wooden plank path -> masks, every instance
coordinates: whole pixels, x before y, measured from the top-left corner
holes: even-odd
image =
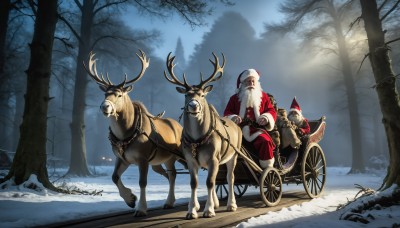
[[[201,206],[198,219],[190,220],[185,219],[187,208],[187,203],[183,204],[177,205],[172,209],[165,209],[159,208],[149,209],[147,217],[133,217],[133,210],[81,219],[70,221],[46,225],[45,227],[68,227],[72,228],[95,227],[114,227],[118,228],[131,227],[178,227],[182,228],[187,227],[201,227],[205,228],[218,227],[233,227],[241,222],[245,221],[250,218],[265,214],[272,211],[278,211],[285,207],[301,203],[310,200],[305,192],[299,191],[295,192],[284,192],[280,203],[274,207],[266,207],[264,203],[261,199],[260,195],[244,195],[237,199],[238,208],[236,212],[226,212],[226,201],[220,201],[220,208],[216,209],[216,216],[212,218],[203,218],[202,213],[205,202],[200,202]]]

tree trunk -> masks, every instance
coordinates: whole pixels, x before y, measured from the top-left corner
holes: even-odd
[[[79,43],[79,51],[77,61],[75,85],[72,116],[71,131],[71,156],[68,174],[80,176],[88,176],[90,173],[87,165],[87,161],[85,135],[85,123],[84,119],[85,109],[86,92],[88,80],[87,75],[82,64],[84,60],[86,61],[90,51],[91,30],[93,21],[93,0],[86,0],[83,1],[80,37],[82,39]]]
[[[20,134],[20,130],[19,127],[21,123],[24,106],[24,97],[22,93],[23,92],[16,92],[15,107],[15,112],[14,116],[13,129],[11,135],[11,141],[10,139],[11,146],[10,150],[15,151],[18,144]]]
[[[334,21],[334,29],[335,29],[338,47],[339,58],[342,65],[341,67],[344,80],[346,95],[347,93],[347,100],[349,112],[350,130],[351,135],[352,153],[352,165],[351,169],[349,173],[365,172],[365,169],[363,156],[361,142],[361,130],[359,117],[359,113],[357,101],[357,95],[353,76],[347,47],[341,24],[341,21],[334,6],[332,2],[329,2],[331,11],[331,15]]]
[[[344,39],[343,35],[341,33],[340,41],[338,42],[339,46],[339,50],[340,60],[342,64],[342,71],[344,79],[347,97],[347,100],[349,112],[350,127],[352,150],[352,164],[351,169],[349,173],[365,172],[364,159],[361,143],[361,133],[358,104],[357,101],[357,95],[355,87],[355,84],[352,72],[349,58]]]
[[[8,26],[8,21],[10,8],[11,4],[10,5],[10,0],[4,0],[0,1],[0,82],[1,80],[3,75],[5,59],[5,51],[6,37]]]
[[[55,190],[55,187],[49,182],[46,164],[46,145],[47,115],[49,96],[49,85],[50,81],[52,52],[55,31],[57,20],[57,1],[53,1],[39,0],[32,43],[30,44],[31,54],[29,67],[27,71],[27,86],[25,98],[25,105],[20,138],[11,169],[5,179],[9,179],[13,176],[15,184],[19,185],[26,181],[34,173],[40,182],[47,188]]]
[[[10,8],[10,0],[0,1],[0,81],[2,82],[0,85],[0,106],[2,110],[0,113],[0,138],[9,138],[7,130],[8,126],[7,122],[10,122],[7,118],[10,111],[8,104],[8,100],[9,94],[6,93],[6,87],[8,83],[6,79],[6,76],[4,72],[5,59],[6,41],[6,37],[8,25],[9,12]],[[1,148],[8,149],[7,142],[1,142],[0,145]]]
[[[383,122],[388,142],[390,161],[388,170],[382,187],[385,189],[388,188],[394,184],[400,185],[400,123],[399,119],[400,113],[400,100],[396,85],[396,79],[393,72],[389,52],[390,48],[385,43],[384,33],[378,11],[376,1],[368,0],[370,1],[360,0],[362,11],[362,18],[363,18],[367,35],[369,48],[369,58],[373,71],[376,84],[376,88],[383,117],[382,123]]]

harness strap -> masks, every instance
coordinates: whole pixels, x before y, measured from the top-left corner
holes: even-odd
[[[150,122],[151,127],[153,132],[155,132],[155,134],[156,138],[151,137],[145,132],[142,133],[151,141],[151,142],[155,144],[157,148],[156,147],[156,151],[158,147],[169,152],[173,154],[181,159],[185,159],[184,158],[179,152],[172,150],[161,144],[160,145],[159,138],[160,137],[156,137],[160,135],[158,131],[157,130],[156,126],[153,121],[153,117],[146,115],[148,118]],[[155,157],[155,152],[154,155]],[[157,118],[159,118],[158,116]]]
[[[122,140],[121,140],[115,136],[110,127],[109,128],[109,137],[110,143],[118,149],[118,153],[121,159],[125,160],[126,161],[125,155],[124,154],[126,149],[139,135],[143,133],[141,129],[142,122],[140,113],[140,109],[135,111],[135,118],[134,131],[132,135]]]
[[[148,118],[150,122],[152,130],[155,132],[156,137],[155,139],[146,133],[142,128],[143,116],[141,113],[141,109],[139,108],[135,108],[135,120],[137,120],[135,123],[134,130],[133,134],[125,139],[121,140],[118,139],[112,131],[110,127],[109,130],[109,137],[108,137],[112,145],[116,147],[118,149],[118,153],[121,159],[125,160],[126,162],[126,159],[124,155],[125,152],[127,147],[135,140],[136,140],[139,135],[143,135],[147,137],[150,141],[156,145],[156,149],[153,152],[148,161],[149,162],[154,159],[156,155],[158,146],[164,150],[168,151],[181,159],[184,159],[182,155],[177,152],[170,149],[166,147],[159,143],[158,137],[157,137],[159,134],[153,121],[151,117],[147,115],[146,115]]]
[[[224,128],[228,138],[225,138],[216,128],[216,119],[214,115],[218,115],[212,111],[214,111],[214,109],[210,104],[209,106],[211,122],[211,125],[208,131],[201,139],[197,140],[193,140],[188,136],[185,134],[183,134],[182,141],[183,144],[191,149],[192,157],[197,159],[197,148],[201,146],[207,142],[211,136],[214,131],[220,136],[222,140],[224,140],[228,142],[228,144],[225,150],[222,154],[221,157],[225,156],[229,148],[229,146],[233,146],[230,142],[230,136],[223,122],[220,118],[218,118],[221,122]],[[221,150],[219,151],[222,151],[223,145],[223,143],[221,143]]]

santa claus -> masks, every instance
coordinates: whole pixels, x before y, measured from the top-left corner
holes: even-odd
[[[310,127],[307,119],[302,115],[302,111],[296,99],[296,97],[294,97],[288,114],[288,120],[293,122],[296,126],[296,132],[299,137],[301,137],[310,133]]]
[[[231,119],[242,127],[243,136],[246,141],[251,142],[259,154],[259,160],[261,168],[273,167],[274,161],[274,155],[273,153],[275,146],[272,139],[267,131],[271,131],[274,127],[276,119],[276,112],[272,104],[268,95],[263,91],[259,82],[260,75],[255,69],[249,69],[242,72],[237,79],[237,89],[235,94],[230,98],[223,115]]]

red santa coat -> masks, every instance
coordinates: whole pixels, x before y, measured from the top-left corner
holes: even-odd
[[[298,131],[297,133],[301,136],[305,135],[310,134],[310,127],[308,121],[308,119],[304,118],[302,122],[298,127],[297,131]]]
[[[241,105],[238,94],[232,95],[228,103],[224,112],[224,116],[227,116],[228,118],[232,118],[237,115],[241,117],[242,119],[247,118],[253,121],[257,121],[258,118],[265,118],[268,120],[268,124],[265,126],[267,131],[272,130],[274,127],[276,119],[276,112],[271,102],[269,97],[266,93],[262,92],[262,98],[259,107],[251,107],[247,108],[242,106]],[[243,137],[248,141],[253,143],[254,147],[258,150],[259,154],[261,160],[268,160],[273,158],[273,151],[275,147],[271,137],[269,135],[265,130],[259,129],[252,126],[247,125],[242,127]]]

